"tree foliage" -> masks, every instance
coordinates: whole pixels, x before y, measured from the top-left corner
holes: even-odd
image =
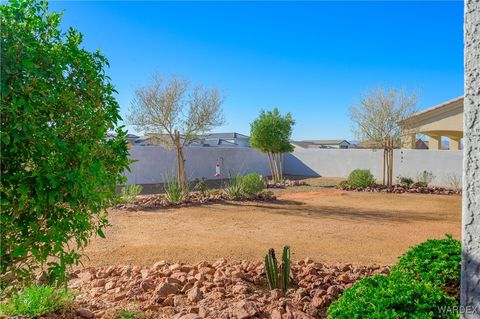
[[[107,59],[98,52],[89,52],[82,48],[82,35],[73,29],[63,32],[59,28],[61,14],[48,11],[48,4],[43,1],[12,1],[1,6],[1,153],[1,278],[3,287],[7,284],[18,285],[30,280],[33,273],[40,268],[50,281],[61,281],[68,266],[79,262],[81,251],[88,243],[92,234],[103,236],[103,230],[107,224],[105,209],[112,203],[117,182],[122,180],[122,173],[128,166],[128,154],[124,130],[116,124],[120,119],[118,105],[113,95],[115,91],[103,69],[108,65]],[[115,139],[106,139],[108,131],[117,133]]]
[[[192,87],[189,81],[173,77],[167,80],[157,74],[153,79],[153,83],[137,89],[134,98],[128,120],[137,130],[142,131],[150,135],[151,139],[165,146],[176,150],[178,166],[178,183],[184,187],[184,147],[201,134],[207,132],[224,123],[222,107],[223,100],[219,91],[215,88],[205,89],[200,85]]]
[[[273,181],[280,181],[283,177],[283,157],[284,153],[293,151],[293,146],[290,141],[293,126],[295,122],[290,112],[283,116],[282,116],[277,108],[274,108],[273,111],[261,111],[259,117],[251,124],[250,137],[250,144],[251,146],[268,155]]]
[[[393,88],[385,90],[380,86],[366,93],[361,99],[359,104],[350,108],[349,114],[353,125],[353,133],[362,141],[367,140],[372,142],[379,147],[382,147],[385,141],[393,138],[396,144],[400,143],[401,131],[398,122],[413,114],[416,110],[417,96],[414,94],[410,94],[404,90],[398,90]]]

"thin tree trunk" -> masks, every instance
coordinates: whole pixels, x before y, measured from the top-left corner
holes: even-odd
[[[393,137],[390,142],[390,169],[389,173],[390,177],[390,185],[388,186],[392,186],[393,184],[393,160],[394,148],[394,144]]]
[[[275,176],[273,162],[272,158],[272,154],[269,152],[267,152],[268,159],[271,172],[272,176],[271,176],[273,181],[275,181]]]
[[[387,149],[387,145],[385,140],[383,150],[383,185],[386,185],[386,167]]]
[[[180,145],[180,135],[178,131],[174,131],[175,139],[175,145],[177,156],[177,181],[182,188],[183,186],[183,157],[181,153],[182,151]]]
[[[281,181],[283,178],[283,171],[284,157],[284,153],[280,153],[282,154],[279,154],[280,160],[280,168],[279,166],[280,172],[279,177]]]

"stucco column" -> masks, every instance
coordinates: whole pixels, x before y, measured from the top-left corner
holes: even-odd
[[[402,147],[408,149],[415,149],[416,147],[416,134],[414,133],[410,133],[412,134],[407,134],[403,135],[401,139]]]
[[[429,150],[440,150],[441,148],[441,136],[432,135],[428,135],[429,137]]]
[[[464,9],[465,14],[464,37],[465,49],[464,53],[465,61],[465,71],[464,86],[465,90],[464,103],[464,156],[462,225],[462,266],[461,289],[461,305],[466,311],[460,316],[464,319],[480,319],[480,0],[465,0]]]
[[[449,150],[460,150],[460,138],[454,137],[449,137]]]

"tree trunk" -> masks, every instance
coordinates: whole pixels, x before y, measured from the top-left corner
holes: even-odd
[[[280,170],[279,172],[279,176],[280,180],[283,180],[283,172],[284,156],[286,154],[282,153],[280,154],[279,155],[280,159],[279,170]]]
[[[384,143],[383,154],[383,173],[382,171],[383,175],[383,185],[385,185],[386,181],[386,155],[387,157],[386,152],[386,142]]]
[[[184,182],[184,178],[183,174],[184,172],[183,165],[184,167],[182,149],[180,143],[180,135],[178,131],[175,131],[174,134],[175,140],[175,144],[177,159],[177,181],[179,185],[183,188]]]

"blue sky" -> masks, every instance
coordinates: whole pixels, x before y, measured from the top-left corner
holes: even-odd
[[[85,48],[92,50],[99,49],[109,59],[111,68],[107,71],[119,92],[118,97],[123,117],[128,112],[135,88],[148,83],[153,73],[174,74],[190,79],[192,83],[218,87],[225,96],[224,108],[227,124],[214,131],[235,131],[248,134],[250,124],[262,109],[277,107],[283,112],[291,112],[296,120],[293,139],[354,139],[347,110],[358,101],[362,93],[377,85],[406,88],[418,92],[420,99],[418,108],[423,109],[463,94],[463,2],[410,2],[173,2],[57,1],[50,4],[52,11],[65,10],[62,27],[73,26],[83,33]]]

